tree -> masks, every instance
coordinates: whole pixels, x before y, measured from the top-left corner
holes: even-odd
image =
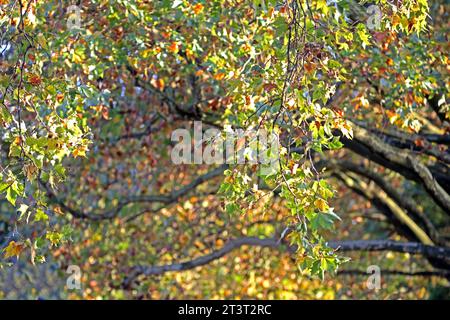
[[[156,275],[202,267],[245,247],[251,252],[245,263],[255,268],[262,263],[257,256],[265,250],[281,250],[283,258],[270,256],[264,260],[288,271],[287,263],[306,277],[334,277],[345,265],[344,251],[390,251],[421,255],[433,270],[418,271],[448,277],[449,268],[448,225],[450,208],[449,141],[448,75],[447,40],[444,28],[447,16],[443,4],[420,0],[359,2],[348,0],[329,2],[322,0],[253,1],[235,0],[193,1],[80,1],[74,4],[54,1],[1,1],[1,127],[2,143],[0,191],[4,198],[2,218],[8,226],[3,235],[5,262],[28,254],[33,265],[52,255],[63,264],[83,264],[91,276],[126,295]],[[178,140],[171,139],[175,130],[184,129],[195,138],[197,127],[204,140],[182,142],[194,151],[190,163],[173,161]],[[225,138],[242,162],[233,157],[206,163],[204,154],[197,159],[195,152],[214,150],[215,156],[226,149]],[[277,150],[266,149],[259,138],[262,133],[277,140]],[[363,229],[348,225],[352,210],[365,222]],[[339,236],[335,231],[352,232],[356,237]],[[268,162],[255,161],[255,154],[262,154]],[[101,294],[97,284],[90,283],[93,293]],[[375,216],[381,223],[370,221]]]

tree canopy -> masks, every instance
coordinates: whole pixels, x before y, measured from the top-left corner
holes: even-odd
[[[432,297],[434,287],[446,286],[450,271],[449,222],[450,204],[450,142],[448,8],[444,1],[410,0],[207,0],[103,0],[81,1],[0,0],[0,202],[0,265],[5,271],[21,261],[34,266],[56,260],[61,271],[74,264],[81,268],[83,291],[69,291],[69,297],[99,298],[272,298],[399,297]],[[365,286],[366,268],[376,264],[393,282],[384,284],[388,291],[368,291]],[[261,133],[277,147],[264,149]],[[180,142],[188,147],[188,157],[181,159]],[[230,146],[240,159],[223,157]],[[405,282],[410,291],[396,292]],[[343,277],[356,279],[350,287]],[[175,132],[189,133],[181,139]],[[254,157],[262,153],[265,163]],[[432,277],[430,282],[416,277]]]

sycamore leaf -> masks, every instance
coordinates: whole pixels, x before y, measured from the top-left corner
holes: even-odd
[[[46,235],[46,239],[47,239],[51,242],[52,246],[56,246],[61,242],[62,238],[62,234],[57,232],[52,232],[48,231]]]
[[[326,201],[320,198],[316,200],[315,199],[314,204],[320,211],[324,212],[328,209],[328,205]]]
[[[16,257],[18,258],[23,250],[24,250],[25,246],[23,243],[19,242],[11,241],[8,245],[4,250],[4,254],[5,258]]]
[[[41,209],[37,209],[36,212],[34,221],[47,221],[49,219],[47,214],[45,214],[45,212]]]

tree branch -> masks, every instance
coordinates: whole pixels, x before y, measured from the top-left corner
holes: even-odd
[[[450,276],[450,271],[446,270],[424,271],[418,271],[412,272],[396,270],[381,270],[381,275],[385,276],[386,275],[398,276],[421,277],[435,277],[433,276],[447,278]],[[371,274],[363,270],[347,269],[337,271],[337,275],[356,275],[367,276]]]
[[[221,248],[203,256],[182,262],[164,265],[148,266],[137,266],[132,269],[123,285],[127,287],[140,275],[159,275],[168,272],[174,272],[188,270],[205,265],[213,261],[221,258],[232,251],[244,246],[266,247],[281,250],[285,250],[292,253],[296,252],[296,247],[287,245],[279,242],[279,239],[271,238],[244,237],[230,240]],[[420,254],[429,257],[444,259],[450,259],[450,248],[424,245],[420,243],[403,242],[399,242],[388,240],[349,240],[345,241],[331,241],[327,244],[338,251],[390,251],[414,254]]]
[[[434,241],[439,244],[443,244],[435,227],[425,214],[419,210],[416,202],[412,198],[406,197],[389,184],[382,176],[371,170],[363,166],[356,165],[353,162],[341,160],[327,159],[329,160],[324,160],[325,165],[336,166],[342,169],[350,171],[362,176],[372,181],[380,188],[401,207],[405,209],[411,215],[413,219],[423,227]]]
[[[404,150],[397,149],[383,142],[365,129],[353,123],[352,122],[354,131],[354,138],[364,144],[366,148],[370,150],[379,156],[401,167],[407,168],[411,168],[417,179],[421,182],[425,189],[432,197],[439,206],[448,214],[450,214],[450,197],[446,192],[439,184],[433,176],[428,167],[421,163],[419,159],[414,155],[409,153]]]
[[[428,140],[426,135],[416,134],[401,132],[397,130],[393,129],[389,130],[387,129],[382,131],[372,128],[364,122],[355,120],[351,121],[371,132],[376,136],[381,138],[387,143],[395,147],[403,149],[407,149],[432,156],[446,164],[450,164],[450,154],[437,148],[432,142]],[[421,143],[420,148],[416,143]],[[441,136],[445,138],[445,135]]]

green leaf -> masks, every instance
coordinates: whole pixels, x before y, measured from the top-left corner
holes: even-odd
[[[13,188],[12,186],[7,189],[6,199],[7,199],[14,207],[17,199],[17,193]]]
[[[47,221],[49,218],[47,214],[41,209],[38,208],[36,211],[35,217],[34,221],[38,222],[39,221]]]

